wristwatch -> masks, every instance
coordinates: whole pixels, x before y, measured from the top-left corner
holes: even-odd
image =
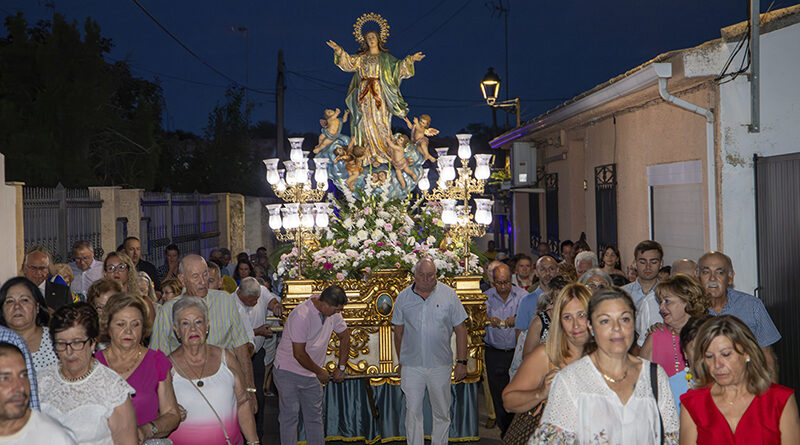
[[[341,365],[338,365],[338,369],[341,371],[345,371],[347,366],[339,364]]]
[[[467,365],[467,360],[465,359],[463,360],[456,360],[457,365],[458,364]]]
[[[156,437],[159,431],[158,428],[155,423],[151,421],[150,424],[151,431],[152,437]]]

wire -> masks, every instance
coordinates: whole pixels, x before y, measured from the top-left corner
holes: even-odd
[[[263,94],[273,95],[276,93],[250,87],[239,82],[230,77],[203,59],[186,45],[162,24],[137,0],[132,0],[142,11],[170,37],[197,60],[215,73],[229,81],[237,86],[249,91],[251,91]]]
[[[432,31],[422,39],[409,47],[406,53],[410,53],[413,49],[424,42],[435,34],[443,29],[447,23],[448,23],[453,19],[470,4],[472,0],[466,0],[462,6],[456,10],[453,14],[440,24],[436,26],[434,26],[434,30]]]
[[[441,0],[427,11],[419,16],[419,18],[407,26],[400,30],[401,34],[407,31],[413,27],[421,21],[429,16],[437,9],[444,4],[448,0]]]

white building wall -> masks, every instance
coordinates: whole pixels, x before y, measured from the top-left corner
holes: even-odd
[[[3,234],[0,238],[0,252],[5,252],[0,257],[0,284],[8,279],[17,275],[19,270],[17,262],[17,241],[15,235],[17,231],[16,216],[17,200],[15,187],[5,185],[5,166],[4,155],[0,152],[0,230]]]
[[[800,89],[797,85],[797,80],[800,76],[800,53],[797,46],[800,41],[800,24],[795,24],[763,35],[760,40],[761,58],[761,131],[757,133],[747,132],[750,121],[750,83],[744,75],[733,81],[720,86],[720,109],[718,113],[721,138],[720,143],[722,163],[721,173],[722,227],[722,250],[732,258],[735,271],[735,287],[751,294],[757,285],[756,223],[753,155],[770,156],[800,152]],[[732,65],[738,67],[740,63],[736,61]]]

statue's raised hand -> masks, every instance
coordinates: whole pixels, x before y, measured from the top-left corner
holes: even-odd
[[[411,60],[414,62],[418,62],[425,58],[425,55],[420,52],[418,52],[410,56]]]
[[[341,53],[343,51],[341,47],[338,44],[331,40],[330,40],[325,43],[331,48],[332,48],[337,55]]]

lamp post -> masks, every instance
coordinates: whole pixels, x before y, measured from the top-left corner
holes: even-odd
[[[266,179],[279,198],[283,200],[285,204],[273,204],[265,206],[269,213],[269,226],[274,230],[279,241],[292,241],[300,259],[304,247],[311,247],[319,241],[313,229],[327,227],[329,222],[330,203],[320,201],[324,196],[328,188],[327,160],[315,160],[316,171],[309,169],[308,152],[302,151],[303,138],[290,138],[291,149],[289,160],[283,161],[285,169],[278,169],[280,158],[263,159],[266,169]]]
[[[499,108],[513,108],[516,113],[516,127],[521,126],[520,113],[520,100],[518,98],[497,102],[498,92],[499,94],[501,80],[499,76],[495,73],[493,68],[490,67],[480,84],[482,94],[487,104],[494,109]]]
[[[483,193],[485,184],[490,175],[491,154],[475,154],[476,168],[474,174],[469,166],[469,161],[472,156],[470,145],[471,134],[456,134],[459,146],[457,155],[447,155],[447,147],[437,148],[439,177],[436,188],[429,191],[430,183],[427,177],[428,170],[424,169],[417,184],[427,201],[439,201],[443,209],[441,218],[450,239],[459,241],[463,244],[464,274],[468,274],[471,238],[485,235],[486,228],[491,222],[493,201],[488,199],[472,198],[472,195]],[[476,206],[475,214],[471,212],[470,199],[474,199]],[[456,171],[455,162],[456,156],[460,161],[460,166]]]

